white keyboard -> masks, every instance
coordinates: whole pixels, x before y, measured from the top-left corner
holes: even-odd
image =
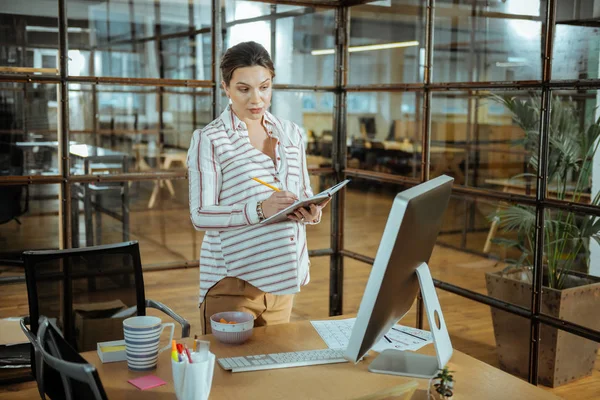
[[[226,358],[219,358],[218,363],[226,370],[230,370],[233,372],[241,372],[274,369],[327,364],[349,362],[343,356],[343,350],[323,349],[321,350],[314,350],[256,355]]]

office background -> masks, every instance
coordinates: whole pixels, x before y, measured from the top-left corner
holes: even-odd
[[[224,109],[227,100],[219,87],[218,61],[224,49],[245,40],[256,40],[269,50],[277,68],[271,113],[296,122],[303,131],[315,191],[345,177],[354,179],[348,190],[331,204],[321,225],[309,228],[313,281],[296,300],[295,319],[355,312],[395,193],[443,173],[455,177],[455,190],[431,265],[437,288],[444,290],[443,305],[456,348],[494,365],[503,365],[489,306],[517,316],[527,348],[519,373],[531,382],[556,387],[556,393],[569,396],[584,387],[593,395],[600,386],[596,353],[591,356],[592,377],[550,383],[545,379],[547,359],[539,335],[554,326],[566,337],[600,341],[600,318],[582,305],[599,290],[600,250],[595,241],[597,230],[583,230],[600,215],[597,198],[600,155],[586,153],[581,137],[591,137],[597,126],[600,53],[600,3],[592,0],[427,0],[267,2],[259,1],[38,0],[29,2],[3,2],[0,6],[0,250],[0,283],[17,296],[24,280],[18,254],[24,250],[76,247],[138,239],[145,270],[159,279],[166,269],[173,276],[197,278],[197,260],[203,233],[194,231],[189,218],[185,157],[193,129],[204,127]],[[545,265],[567,266],[590,287],[571,314],[557,314],[545,301],[542,288],[548,285]],[[516,263],[515,270],[526,275],[520,299],[492,286],[495,274]],[[571,236],[557,247],[547,227],[574,225],[580,240],[576,244]],[[505,233],[507,212],[531,223]],[[197,294],[192,281],[183,300],[192,311]],[[406,323],[421,325],[422,315],[417,306]]]

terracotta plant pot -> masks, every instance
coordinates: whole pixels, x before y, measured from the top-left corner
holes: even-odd
[[[598,343],[542,324],[538,376],[539,382],[545,386],[556,387],[585,376],[591,376],[599,347]],[[600,278],[589,276],[581,277],[573,275],[568,277],[567,288],[560,290],[544,287],[542,298],[542,313],[593,329],[600,330],[600,319],[597,314],[600,303]],[[491,308],[495,336],[500,365],[503,370],[526,379],[528,375],[530,335],[530,320],[497,309]],[[491,297],[530,309],[532,287],[530,283],[522,280],[522,270],[511,273],[505,274],[501,272],[486,273],[486,284],[488,293]]]

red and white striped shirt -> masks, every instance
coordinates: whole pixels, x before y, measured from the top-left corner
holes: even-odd
[[[256,207],[258,202],[272,196],[273,190],[250,179],[255,177],[279,188],[293,193],[301,199],[312,196],[302,136],[297,125],[289,121],[278,119],[268,112],[264,114],[263,125],[270,136],[277,139],[275,161],[252,145],[249,141],[247,127],[232,111],[230,105],[220,116],[204,128],[194,131],[187,159],[189,178],[189,197],[191,220],[197,230],[206,231],[200,253],[200,289],[199,302],[202,303],[208,290],[224,277],[236,277],[244,280],[265,292],[276,294],[290,294],[298,292],[301,286],[309,283],[309,265],[305,224],[291,221],[260,225]]]

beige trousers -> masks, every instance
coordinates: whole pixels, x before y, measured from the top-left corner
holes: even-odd
[[[227,311],[243,311],[251,313],[255,317],[254,326],[261,326],[288,323],[290,320],[293,303],[294,295],[278,295],[266,293],[245,281],[237,278],[230,277],[226,277],[213,286],[208,292],[203,302],[200,306],[200,318],[203,335],[211,333],[210,318],[215,313]]]

